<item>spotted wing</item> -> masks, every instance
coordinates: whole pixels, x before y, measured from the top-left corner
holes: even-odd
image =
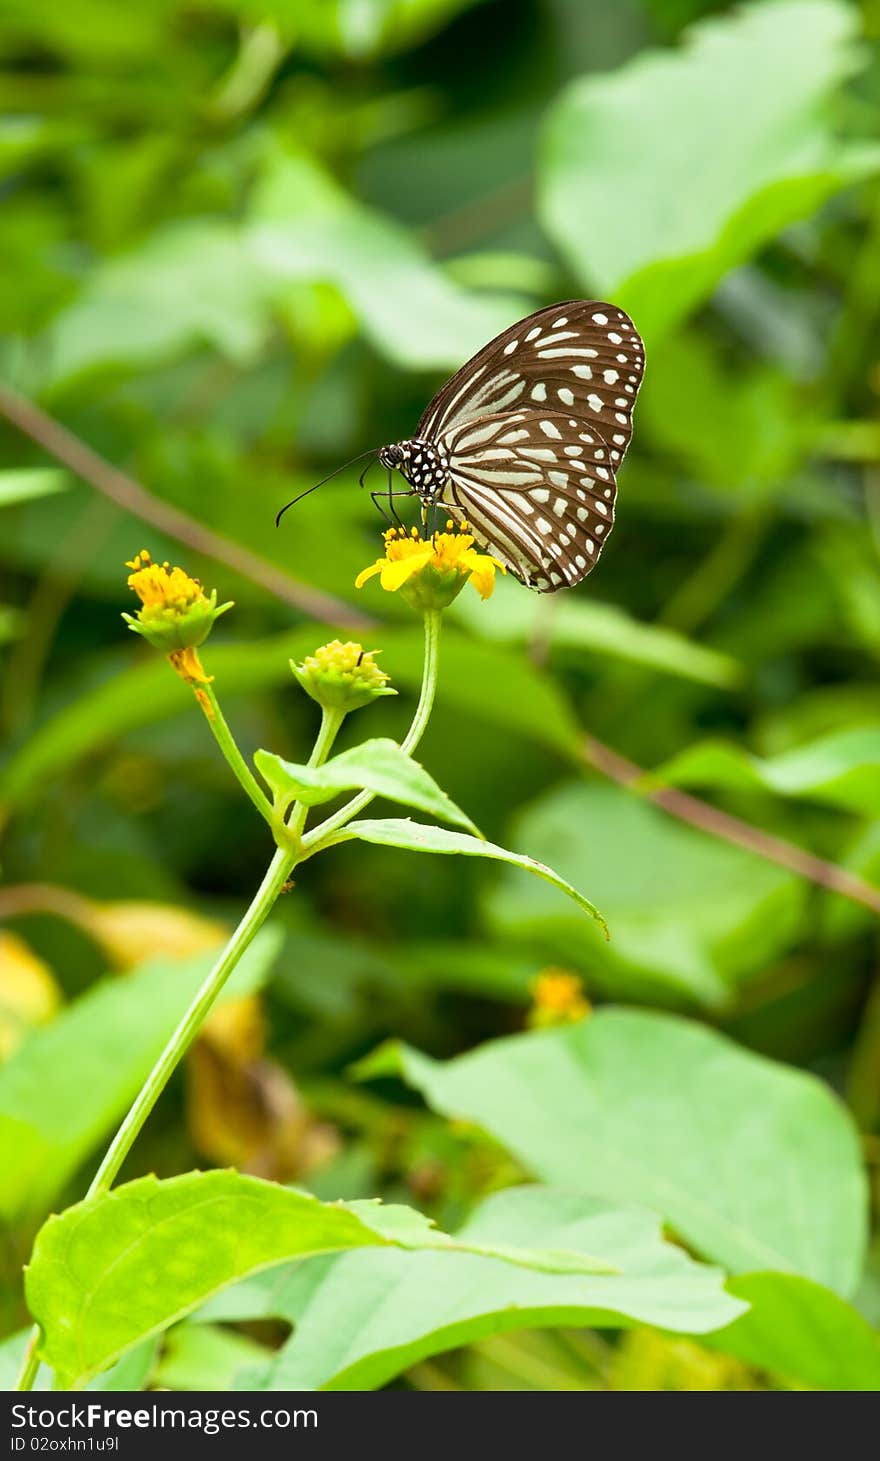
[[[415,436],[421,440],[437,442],[454,430],[484,417],[511,411],[542,409],[549,413],[569,413],[583,423],[583,429],[595,428],[607,445],[610,466],[617,472],[632,435],[632,411],[643,375],[644,353],[642,342],[628,316],[616,306],[600,301],[570,301],[540,310],[504,331],[467,362],[437,393],[421,419]]]
[[[573,416],[535,409],[506,411],[454,426],[439,438],[449,458],[449,476],[442,500],[453,519],[470,523],[478,543],[527,585],[545,593],[576,584],[594,565],[613,523],[616,483],[608,445],[596,429]]]

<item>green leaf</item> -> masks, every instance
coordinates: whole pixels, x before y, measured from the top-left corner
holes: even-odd
[[[614,993],[723,1007],[741,981],[766,968],[768,961],[790,941],[798,928],[805,895],[799,879],[767,862],[675,821],[623,788],[579,782],[561,785],[535,803],[514,822],[514,839],[557,868],[573,884],[591,887],[614,933],[608,946],[537,884],[524,885],[505,874],[489,892],[486,905],[493,927],[506,938],[531,944],[554,959],[588,967],[599,988]]]
[[[444,1115],[477,1121],[541,1179],[615,1202],[634,1202],[655,1209],[698,1252],[737,1273],[766,1269],[802,1274],[847,1296],[860,1278],[865,1243],[866,1189],[857,1133],[846,1110],[819,1080],[744,1051],[716,1032],[679,1018],[609,1008],[570,1028],[501,1039],[443,1065],[403,1046],[392,1045],[361,1067],[366,1074],[398,1072]]]
[[[469,1254],[398,1252],[372,1249],[318,1260],[262,1278],[248,1291],[233,1290],[213,1302],[205,1313],[213,1318],[280,1317],[295,1325],[294,1335],[265,1365],[249,1367],[237,1376],[236,1388],[268,1390],[323,1389],[365,1390],[378,1388],[421,1359],[508,1330],[562,1325],[618,1328],[645,1322],[667,1330],[701,1334],[727,1322],[726,1311],[736,1302],[723,1292],[721,1272],[696,1263],[677,1246],[664,1241],[658,1219],[645,1211],[610,1206],[564,1189],[532,1187],[507,1190],[486,1199],[455,1236],[463,1243],[490,1246],[544,1244],[599,1253],[621,1273],[599,1277],[564,1277],[528,1271]]]
[[[748,1311],[729,1326],[705,1338],[704,1343],[787,1380],[829,1391],[880,1391],[880,1336],[855,1308],[824,1287],[805,1278],[781,1273],[750,1273],[729,1281],[727,1291],[751,1305]]]
[[[761,362],[731,361],[717,342],[703,334],[683,331],[664,341],[653,353],[638,406],[640,438],[683,465],[701,485],[714,488],[726,505],[734,501],[762,503],[789,491],[791,475],[817,438],[816,411],[804,411],[801,386],[777,366]]]
[[[594,919],[608,937],[607,924],[597,908],[583,895],[551,868],[523,854],[518,854],[484,840],[403,819],[352,821],[323,846],[331,846],[343,841],[356,839],[380,845],[392,846],[423,852],[481,857],[508,863],[531,873],[563,892]]]
[[[41,1357],[54,1368],[63,1384],[77,1386],[112,1363],[130,1347],[166,1327],[230,1283],[285,1260],[368,1245],[478,1253],[549,1273],[607,1274],[615,1265],[572,1248],[535,1248],[516,1243],[497,1244],[469,1236],[457,1240],[437,1230],[417,1211],[378,1203],[326,1204],[309,1195],[230,1171],[194,1172],[162,1182],[153,1177],[142,1178],[51,1217],[39,1231],[25,1279],[29,1309],[43,1330]]]
[[[153,1387],[184,1391],[225,1391],[232,1388],[234,1376],[243,1366],[257,1364],[271,1356],[266,1347],[243,1335],[219,1326],[204,1324],[183,1323],[171,1330],[163,1342],[161,1359],[153,1377]]]
[[[681,49],[643,53],[615,73],[584,76],[566,88],[551,112],[545,132],[539,206],[546,227],[585,286],[627,308],[651,343],[710,294],[720,279],[794,221],[811,215],[836,191],[880,167],[880,148],[835,140],[828,121],[829,101],[852,68],[852,42],[858,21],[855,10],[837,0],[777,0],[773,5],[753,5],[693,27]]]
[[[0,508],[54,494],[67,489],[70,484],[70,478],[66,472],[56,469],[7,469],[0,472]]]
[[[277,295],[292,284],[323,281],[335,284],[350,305],[369,339],[388,359],[408,369],[455,368],[491,338],[530,309],[522,298],[479,294],[462,289],[433,263],[418,242],[401,226],[349,198],[310,158],[278,152],[253,200],[247,238],[252,257]]]
[[[860,726],[834,732],[815,741],[764,759],[750,754],[734,743],[718,740],[699,742],[654,770],[647,779],[647,785],[662,784],[770,791],[786,797],[803,797],[858,812],[867,818],[880,816],[880,726]]]
[[[298,799],[308,806],[315,806],[331,800],[346,790],[364,789],[468,828],[480,835],[473,823],[437,785],[427,771],[391,739],[382,738],[367,741],[334,757],[319,768],[291,763],[272,753],[262,750],[255,752],[254,763],[283,808]]]
[[[80,297],[57,316],[50,331],[50,383],[57,385],[95,368],[125,366],[136,370],[154,367],[196,347],[208,345],[240,365],[254,361],[269,325],[271,289],[265,276],[254,264],[236,226],[228,221],[188,219],[164,225],[136,249],[95,267]]]
[[[9,1221],[43,1212],[89,1154],[125,1112],[213,962],[212,954],[186,960],[151,960],[131,974],[101,981],[60,1013],[50,1025],[34,1032],[0,1069],[0,1144],[4,1153],[0,1171],[0,1216]],[[270,925],[257,936],[221,997],[235,996],[261,984],[279,953],[281,930]]]
[[[488,639],[512,643],[534,642],[547,643],[558,649],[573,649],[634,664],[657,671],[724,688],[736,686],[743,678],[743,670],[732,657],[696,644],[671,629],[640,622],[619,607],[587,598],[525,595],[520,585],[500,580],[491,599],[485,603],[461,595],[450,612],[474,633]]]

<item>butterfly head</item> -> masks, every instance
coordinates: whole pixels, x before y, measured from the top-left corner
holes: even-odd
[[[387,469],[399,469],[404,460],[404,443],[397,443],[384,446],[378,450],[378,458],[381,465]]]

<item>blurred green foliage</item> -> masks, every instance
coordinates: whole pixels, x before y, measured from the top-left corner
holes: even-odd
[[[421,636],[406,606],[353,578],[377,554],[381,522],[350,471],[272,523],[278,507],[359,451],[409,434],[437,384],[502,326],[546,302],[596,292],[631,310],[649,357],[612,538],[597,570],[577,591],[542,600],[505,581],[486,606],[464,594],[447,617],[437,709],[419,754],[434,779],[490,838],[546,861],[595,900],[611,924],[612,943],[555,891],[509,867],[349,843],[305,868],[276,911],[264,959],[240,998],[260,996],[263,1037],[244,1053],[219,1026],[210,1058],[293,1092],[304,1113],[295,1150],[260,1175],[294,1176],[326,1199],[384,1195],[511,1243],[521,1199],[488,1196],[528,1176],[657,1211],[700,1256],[741,1272],[730,1288],[754,1308],[688,1350],[644,1328],[600,1341],[590,1293],[560,1304],[547,1276],[519,1274],[520,1299],[488,1272],[480,1302],[459,1301],[449,1333],[416,1295],[434,1290],[437,1254],[356,1253],[309,1260],[272,1289],[248,1278],[171,1335],[122,1359],[140,1379],[174,1385],[385,1383],[496,1388],[878,1387],[876,1248],[862,1267],[863,1190],[841,1097],[861,1131],[876,1206],[880,1111],[876,910],[827,890],[829,863],[879,886],[880,584],[880,4],[873,0],[336,0],[8,1],[0,18],[1,368],[5,381],[169,505],[285,574],[287,587],[183,544],[84,482],[0,415],[0,608],[4,918],[18,942],[0,945],[0,1016],[22,1020],[36,965],[56,984],[62,1010],[0,1069],[3,1334],[24,1323],[20,1267],[47,1208],[74,1199],[205,961],[161,920],[183,910],[232,923],[266,867],[266,830],[226,770],[178,679],[124,630],[125,561],[145,544],[235,600],[203,656],[241,744],[305,762],[316,716],[286,667],[343,628],[377,649],[400,695],[369,708],[369,736],[401,738],[421,667]],[[560,1108],[556,1065],[536,1070],[521,1110],[509,1104],[511,1068],[542,1045],[497,1043],[523,1029],[533,976],[550,964],[578,973],[590,998],[686,1014],[825,1082],[755,1062],[712,1030],[688,1032],[667,1015],[599,1014]],[[169,1177],[213,1160],[192,1104],[220,1098],[203,1073],[174,1082],[125,1172]],[[811,879],[667,814],[644,793],[675,786],[816,858]],[[347,1068],[391,1036],[444,1062],[487,1042],[479,1088],[448,1096],[466,1065],[433,1065],[422,1105],[389,1061],[377,1086],[352,1083]],[[132,924],[131,957],[70,914],[69,895],[160,904],[151,934]],[[343,1291],[355,1326],[378,1287],[405,1279],[412,1295],[356,1353],[336,1354],[328,1321]],[[306,1316],[314,1347],[268,1349],[230,1323]],[[587,734],[650,774],[626,789],[594,770]],[[512,1301],[560,1334],[484,1338]],[[291,602],[305,587],[335,596],[338,622],[319,622]],[[659,1303],[621,1305],[626,1322],[676,1327]],[[706,1232],[690,1208],[706,1187],[719,1208]],[[671,1261],[644,1227],[646,1273]],[[574,1106],[594,1146],[565,1132]],[[22,1347],[15,1337],[0,1352],[4,1378]],[[634,1161],[652,1118],[658,1123],[645,1164]],[[737,1211],[737,1240],[714,1230]],[[526,1140],[530,1100],[541,1141]]]

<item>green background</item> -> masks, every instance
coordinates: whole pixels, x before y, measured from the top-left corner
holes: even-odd
[[[229,774],[180,682],[124,625],[126,560],[145,545],[235,600],[203,654],[239,743],[305,761],[317,720],[286,664],[337,633],[376,648],[399,693],[350,719],[339,744],[404,733],[420,669],[420,628],[403,602],[353,578],[381,549],[381,520],[349,471],[272,523],[280,505],[356,453],[408,435],[439,383],[500,328],[548,302],[595,294],[629,309],[647,344],[647,376],[619,489],[616,529],[596,570],[577,590],[541,598],[506,580],[484,606],[468,588],[446,617],[438,706],[418,755],[487,837],[549,863],[597,904],[611,924],[611,944],[557,892],[511,868],[350,843],[305,866],[274,915],[274,945],[258,975],[264,1034],[246,1055],[244,1088],[190,1075],[174,1080],[123,1175],[165,1177],[227,1160],[215,1130],[253,1109],[271,1152],[239,1163],[330,1197],[390,1196],[457,1226],[484,1195],[530,1174],[566,1187],[572,1159],[541,1161],[493,1111],[491,1045],[483,1095],[433,1096],[399,1057],[373,1086],[353,1083],[348,1068],[392,1036],[442,1061],[523,1029],[537,972],[556,965],[580,975],[591,1000],[692,1017],[756,1053],[819,1077],[849,1109],[874,1191],[880,1144],[880,1007],[876,971],[880,873],[880,577],[880,4],[827,0],[765,0],[741,7],[684,0],[153,0],[124,8],[113,0],[7,0],[0,16],[0,371],[16,397],[0,399],[0,606],[4,919],[51,971],[66,1009],[0,1070],[0,1133],[8,1128],[0,1334],[25,1323],[20,1269],[41,1218],[81,1196],[98,1153],[196,974],[167,920],[174,908],[234,924],[268,862],[267,831]],[[874,1342],[832,1288],[877,1322],[880,1269],[862,1255],[863,1191],[824,1259],[771,1263],[817,1283],[855,1358],[842,1377],[763,1348],[757,1320],[725,1353],[638,1327],[620,1341],[558,1327],[506,1336],[455,1330],[456,1351],[350,1372],[421,1388],[738,1388],[790,1382],[842,1389],[878,1374]],[[162,1383],[199,1388],[263,1364],[284,1330],[218,1321],[181,1327],[143,1367]],[[60,891],[163,905],[139,972],[69,913]],[[611,1149],[639,1131],[654,1038],[617,1012],[615,1077],[589,1098],[623,1113]],[[141,484],[150,497],[132,513],[115,478],[104,493],[58,463],[51,421],[20,432],[22,397]],[[737,1133],[738,1169],[751,1182],[765,1101],[747,1066],[706,1149]],[[17,955],[0,943],[0,1016],[19,1021]],[[601,1180],[590,1190],[675,1215],[650,1188]],[[716,1088],[709,1077],[667,1117],[685,1136]],[[684,1220],[679,1232],[699,1253],[738,1273],[734,1245],[703,1243]],[[770,1163],[798,1160],[802,1129],[780,1118]],[[270,1078],[299,1106],[295,1134],[273,1117]],[[677,1080],[660,1022],[658,1093]],[[824,1224],[821,1166],[803,1221]],[[789,1294],[765,1295],[777,1340]],[[186,516],[182,537],[157,515],[168,504]],[[734,1293],[758,1283],[752,1261]]]

